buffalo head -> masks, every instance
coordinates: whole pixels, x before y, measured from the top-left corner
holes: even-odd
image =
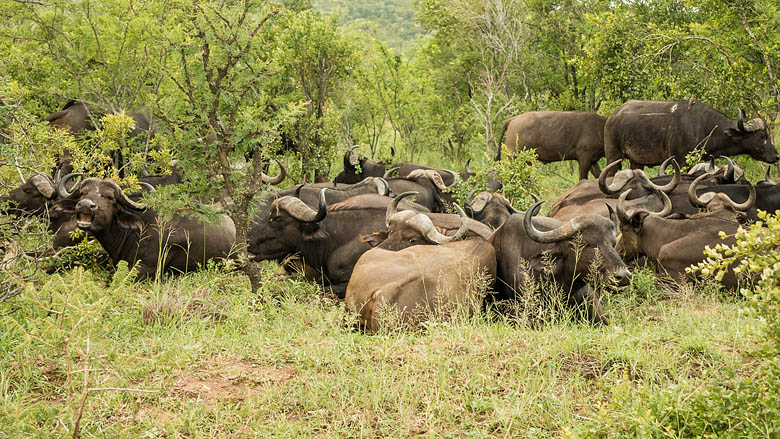
[[[514,208],[509,201],[503,195],[490,192],[481,192],[475,195],[473,191],[469,196],[466,202],[467,209],[471,217],[489,226],[495,230],[512,214],[521,212]]]
[[[326,188],[320,190],[318,210],[313,210],[298,198],[291,196],[284,196],[272,201],[270,205],[259,214],[248,234],[248,249],[254,260],[281,259],[293,253],[300,247],[302,242],[322,240],[326,238],[318,223],[324,219],[327,213],[325,194]]]
[[[416,194],[416,192],[405,192],[395,197],[387,207],[385,219],[387,230],[387,235],[377,247],[388,250],[397,251],[414,245],[429,244],[441,244],[463,239],[469,231],[468,223],[464,220],[466,215],[459,206],[455,205],[461,218],[460,226],[453,236],[447,236],[438,230],[429,216],[410,210],[398,212],[398,205],[403,198]]]
[[[115,221],[121,228],[142,229],[142,222],[139,215],[147,206],[143,203],[134,201],[125,194],[116,182],[111,180],[95,178],[87,178],[76,184],[70,191],[66,189],[67,182],[79,174],[68,174],[59,182],[58,190],[63,199],[71,199],[76,200],[74,210],[76,218],[76,224],[80,229],[98,233],[108,229]]]
[[[21,185],[12,190],[9,195],[0,199],[0,204],[7,202],[9,206],[8,213],[15,215],[40,214],[47,208],[47,204],[56,198],[55,183],[47,176],[40,174],[36,174]]]
[[[527,236],[538,243],[556,245],[551,249],[547,250],[547,255],[554,261],[552,268],[553,274],[565,274],[564,278],[574,279],[586,276],[593,265],[598,264],[599,270],[604,275],[613,276],[619,285],[627,285],[630,281],[631,275],[623,261],[615,250],[615,246],[618,229],[617,219],[613,210],[609,207],[610,216],[611,220],[598,215],[582,215],[575,217],[563,224],[545,231],[539,230],[534,224],[532,219],[538,212],[543,201],[539,201],[530,207],[523,220],[524,229]],[[535,271],[543,271],[544,267],[534,267]],[[530,261],[536,265],[543,261]]]
[[[746,122],[744,110],[738,110],[738,118],[736,122],[736,128],[729,128],[723,131],[735,144],[739,145],[739,149],[735,154],[745,153],[757,160],[772,163],[778,162],[779,157],[777,151],[771,141],[766,125],[762,119],[756,118]]]
[[[656,191],[655,195],[662,199],[663,207],[659,212],[653,212],[644,208],[639,208],[631,210],[627,209],[625,202],[632,189],[629,189],[621,194],[616,204],[617,216],[620,222],[620,229],[621,235],[615,247],[616,251],[628,259],[633,259],[639,256],[641,252],[639,247],[640,237],[645,219],[650,215],[655,215],[661,217],[665,217],[672,213],[672,204],[670,199],[667,194],[661,191]]]

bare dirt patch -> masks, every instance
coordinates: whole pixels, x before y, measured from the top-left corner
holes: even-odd
[[[586,379],[592,381],[598,380],[606,371],[607,369],[599,358],[589,354],[576,352],[569,355],[563,358],[561,364],[561,369],[566,373],[578,372]]]
[[[271,387],[282,384],[291,379],[297,373],[294,369],[287,367],[264,366],[255,364],[248,360],[226,360],[214,359],[205,363],[197,370],[179,376],[175,381],[174,392],[186,396],[200,399],[207,402],[213,402],[221,400],[241,401],[247,398],[261,395]]]

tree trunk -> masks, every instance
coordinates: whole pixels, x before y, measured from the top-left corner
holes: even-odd
[[[249,226],[248,216],[248,212],[233,212],[233,220],[236,227],[236,240],[237,252],[239,260],[242,264],[242,269],[249,278],[252,294],[258,293],[262,284],[262,277],[260,268],[258,263],[250,260],[247,249],[248,245],[247,238]]]

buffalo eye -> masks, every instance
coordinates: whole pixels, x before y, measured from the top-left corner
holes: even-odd
[[[409,242],[413,244],[417,242],[417,239],[415,238],[411,238],[410,237]]]

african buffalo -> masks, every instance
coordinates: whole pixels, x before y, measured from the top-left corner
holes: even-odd
[[[612,213],[612,220],[596,215],[581,215],[564,223],[553,218],[535,217],[544,201],[538,201],[524,214],[513,214],[493,234],[489,240],[495,249],[498,265],[497,299],[515,299],[520,296],[529,276],[540,281],[549,275],[567,293],[567,302],[572,306],[584,306],[589,320],[594,323],[606,323],[598,293],[586,283],[585,278],[596,262],[600,260],[599,273],[614,277],[619,284],[626,285],[632,276],[614,248],[617,232],[617,220]]]
[[[537,111],[525,113],[512,117],[504,123],[498,144],[502,143],[506,132],[506,145],[513,152],[525,147],[535,150],[539,161],[543,163],[566,160],[577,160],[579,168],[579,179],[586,180],[589,171],[596,177],[601,173],[597,160],[604,156],[604,126],[606,119],[592,112],[572,111]]]
[[[598,180],[591,180],[581,181],[555,201],[548,215],[561,221],[565,221],[582,214],[595,214],[610,219],[610,210],[614,210],[618,191],[628,187],[637,189],[637,205],[647,205],[653,208],[659,203],[657,197],[649,196],[654,191],[670,192],[675,190],[682,177],[679,167],[674,159],[668,159],[659,170],[659,177],[651,179],[641,170],[622,170],[607,182],[606,173],[619,164],[619,161],[608,165],[601,173]],[[674,168],[674,175],[670,177],[665,175],[666,166],[671,163]],[[687,196],[683,200],[687,205]]]
[[[416,169],[405,177],[387,178],[386,180],[389,185],[391,190],[391,194],[398,194],[406,192],[417,192],[416,202],[426,207],[432,212],[445,212],[450,204],[454,204],[456,201],[453,196],[445,192],[452,187],[445,184],[441,175],[438,171],[434,170]]]
[[[380,177],[369,177],[355,184],[347,185],[338,185],[340,188],[335,188],[329,187],[329,184],[317,184],[299,185],[294,188],[285,190],[279,192],[277,196],[293,195],[298,198],[311,207],[316,207],[318,202],[319,194],[322,189],[326,189],[325,196],[328,205],[334,204],[343,201],[354,196],[365,194],[377,194],[386,196],[390,196],[390,188],[387,182]]]
[[[455,205],[458,215],[442,213],[423,213],[410,210],[399,212],[397,210],[398,203],[405,198],[417,194],[413,192],[406,192],[396,196],[388,206],[385,216],[387,230],[377,232],[361,238],[370,245],[388,250],[397,251],[410,246],[425,244],[441,244],[474,236],[488,238],[492,232],[490,228],[479,222],[467,217],[465,213],[457,204]]]
[[[705,259],[704,250],[707,246],[713,247],[717,244],[732,245],[736,242],[734,236],[740,225],[735,219],[735,211],[730,208],[720,208],[714,211],[696,214],[679,218],[665,218],[671,211],[671,202],[666,194],[658,193],[664,199],[664,208],[656,213],[644,209],[630,210],[623,204],[630,190],[621,194],[617,204],[617,213],[620,221],[621,235],[615,249],[629,259],[645,256],[656,264],[656,269],[659,273],[666,274],[679,281],[689,278],[686,268]],[[739,284],[737,276],[730,269],[721,282],[728,289],[737,290]],[[720,233],[725,233],[725,240],[720,237]]]
[[[73,135],[81,134],[85,131],[94,129],[94,121],[100,118],[102,114],[92,112],[84,103],[77,100],[69,100],[61,110],[50,114],[43,119],[55,127],[68,130]],[[132,112],[129,116],[135,121],[135,127],[126,135],[131,139],[136,138],[143,133],[148,133],[153,137],[154,131],[148,115],[141,112]],[[58,171],[63,175],[70,173],[74,170],[70,164],[70,153],[66,150],[63,155],[57,157],[57,162],[55,173]],[[113,166],[120,171],[122,177],[124,165],[121,150],[112,152]]]
[[[481,192],[475,195],[471,193],[466,202],[467,213],[476,220],[494,229],[496,229],[502,225],[510,215],[517,213],[522,213],[513,207],[509,201],[503,195],[491,192]]]
[[[707,154],[714,156],[720,155],[729,156],[748,154],[755,159],[770,163],[778,162],[778,154],[770,138],[765,123],[757,118],[746,122],[740,109],[738,119],[731,119],[707,105],[699,102],[690,105],[685,101],[644,101],[632,100],[624,104],[608,117],[604,130],[604,147],[608,164],[623,158],[629,158],[632,169],[659,164],[671,155],[680,163],[684,163],[686,154],[702,144]]]
[[[377,331],[383,323],[397,321],[406,327],[416,327],[433,315],[446,319],[460,308],[470,314],[478,311],[482,305],[484,286],[492,286],[496,276],[496,257],[493,248],[484,238],[475,237],[462,241],[452,241],[437,245],[417,245],[394,251],[377,248],[365,252],[357,262],[346,290],[345,305],[348,309],[357,313],[360,325],[369,331]]]
[[[382,177],[386,171],[386,163],[382,162],[377,162],[367,157],[355,153],[354,149],[358,148],[358,145],[354,145],[347,150],[343,158],[343,171],[334,178],[334,183],[338,183],[355,184],[369,177]]]
[[[378,194],[359,195],[328,207],[325,198],[326,188],[321,188],[317,210],[313,209],[296,197],[284,196],[271,201],[269,205],[256,214],[248,236],[248,250],[254,260],[275,260],[281,262],[293,255],[300,255],[305,264],[321,274],[323,282],[329,284],[337,295],[342,297],[356,261],[363,253],[371,248],[369,244],[361,240],[359,236],[385,230],[385,213],[392,199]]]
[[[209,259],[230,257],[235,241],[235,227],[228,215],[222,215],[218,224],[211,224],[187,217],[176,215],[166,222],[154,211],[146,208],[145,204],[130,199],[114,181],[95,178],[88,178],[78,183],[69,191],[64,187],[74,175],[70,174],[61,180],[59,186],[66,198],[55,203],[67,213],[74,212],[78,228],[90,232],[108,253],[114,263],[124,260],[131,266],[137,263],[138,277],[142,279],[153,276],[158,272],[188,272],[204,265]]]

